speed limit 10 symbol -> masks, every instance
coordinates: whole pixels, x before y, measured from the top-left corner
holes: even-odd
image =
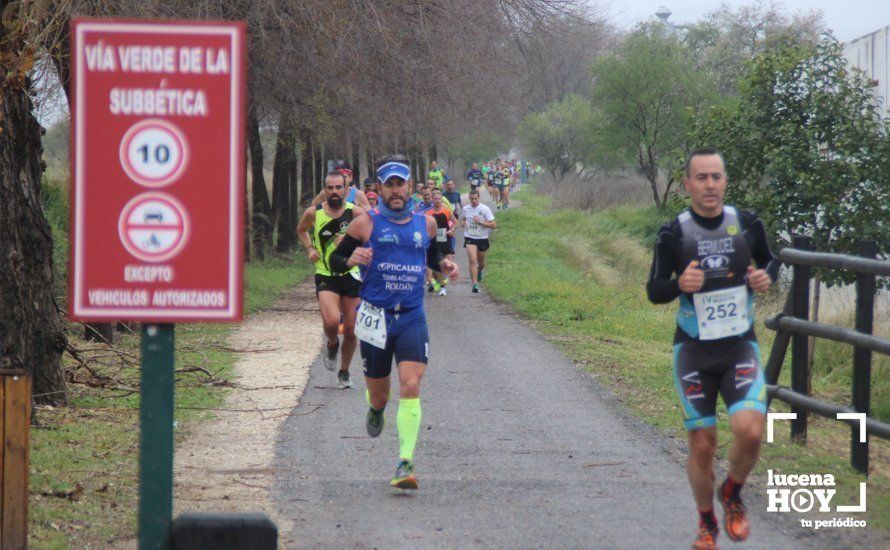
[[[120,145],[120,161],[127,175],[136,182],[149,188],[159,188],[170,184],[177,180],[187,166],[188,160],[188,149],[184,135],[176,126],[164,120],[156,119],[149,119],[137,123],[126,132]]]

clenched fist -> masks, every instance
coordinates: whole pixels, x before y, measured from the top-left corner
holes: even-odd
[[[693,293],[698,291],[703,287],[705,278],[704,271],[699,267],[699,261],[693,260],[688,265],[684,271],[680,276],[678,280],[680,290],[684,293]]]

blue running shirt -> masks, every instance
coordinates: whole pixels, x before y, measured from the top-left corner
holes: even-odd
[[[394,223],[373,210],[370,214],[373,225],[372,233],[368,243],[373,252],[371,264],[362,268],[362,278],[363,284],[360,294],[361,298],[372,305],[388,310],[400,309],[405,310],[412,309],[423,305],[426,256],[430,241],[425,215],[415,213],[409,222],[404,224]]]

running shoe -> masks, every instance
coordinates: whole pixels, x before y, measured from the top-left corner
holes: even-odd
[[[349,371],[338,370],[338,376],[339,388],[343,389],[350,388],[354,387],[353,383],[351,379]]]
[[[439,292],[438,295],[441,296],[446,296],[447,294],[447,289],[443,286]]]
[[[472,293],[479,293],[480,291],[478,284],[474,284],[472,288]]]
[[[478,281],[481,282],[483,281],[483,277],[484,267],[483,268],[479,268],[478,273]]]
[[[323,360],[325,368],[331,371],[335,369],[339,355],[340,344],[338,339],[333,347],[328,345],[323,355]]]
[[[693,542],[692,547],[693,550],[716,550],[717,548],[716,540],[720,530],[716,526],[710,527],[704,522],[700,520],[699,523],[699,531],[698,538]]]
[[[413,473],[413,465],[412,461],[402,459],[399,463],[395,475],[391,481],[391,486],[400,489],[409,489],[414,490],[418,489],[418,483],[416,478]]]
[[[438,292],[441,288],[441,284],[440,286],[439,282],[434,280],[433,283],[433,292]]]
[[[372,437],[378,437],[384,428],[385,423],[384,410],[379,411],[370,406],[366,418],[366,427],[368,434]]]
[[[427,285],[427,291],[430,293],[432,293],[436,291],[435,287],[433,283],[434,282],[428,282]]]
[[[733,541],[738,542],[746,540],[749,536],[750,526],[746,514],[746,508],[740,498],[723,499],[721,490],[721,501],[724,511],[724,526],[727,536]]]

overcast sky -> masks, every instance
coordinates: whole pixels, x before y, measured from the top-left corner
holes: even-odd
[[[821,10],[827,26],[833,30],[836,38],[845,42],[869,33],[890,24],[890,0],[782,0],[781,2],[787,12]],[[677,23],[694,22],[704,14],[719,7],[722,0],[605,0],[608,4],[607,13],[611,21],[620,27],[628,29],[638,22],[650,19],[662,4],[672,12],[670,21]],[[753,0],[726,0],[733,7],[753,4]]]

